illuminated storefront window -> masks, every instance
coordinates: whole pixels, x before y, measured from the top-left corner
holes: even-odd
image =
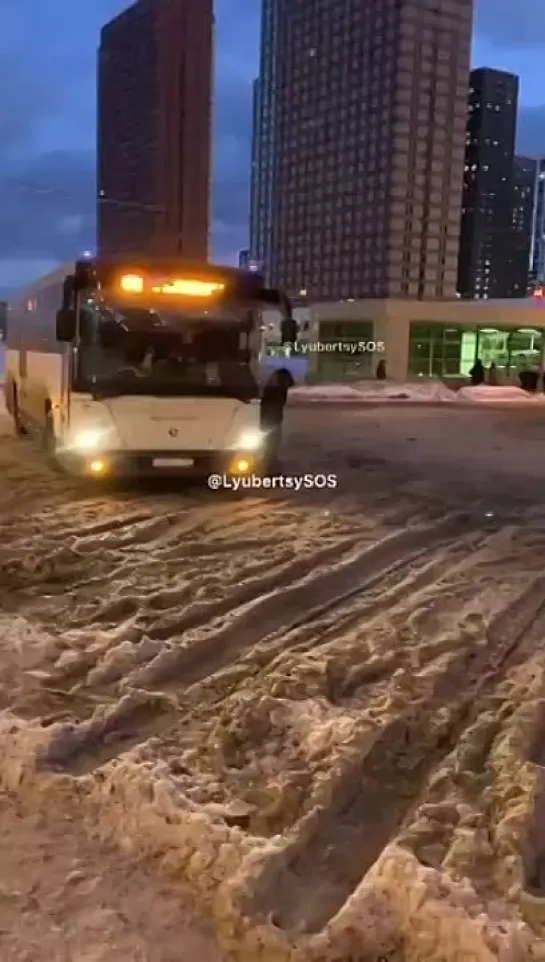
[[[453,377],[467,376],[478,357],[487,369],[492,364],[506,375],[515,375],[518,371],[539,366],[544,332],[540,329],[529,328],[509,329],[486,327],[476,328],[436,325],[426,325],[416,322],[410,324],[409,343],[409,374],[422,377]]]

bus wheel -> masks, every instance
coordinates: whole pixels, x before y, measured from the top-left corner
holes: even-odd
[[[57,443],[54,428],[53,416],[49,411],[45,417],[45,422],[42,434],[42,447],[46,456],[46,461],[51,469],[60,474],[64,474],[63,468],[56,456],[57,448]]]
[[[21,419],[20,411],[18,402],[17,389],[13,387],[12,403],[13,407],[13,412],[12,414],[14,427],[16,435],[20,437],[27,437],[28,432]]]
[[[261,428],[267,434],[265,459],[265,469],[270,475],[278,469],[282,437],[283,419],[288,389],[288,385],[275,379],[265,388],[261,406]]]
[[[53,418],[51,412],[46,414],[44,427],[42,437],[42,445],[46,454],[54,457],[56,452],[56,442]]]
[[[282,420],[271,426],[267,429],[267,437],[264,461],[265,470],[268,475],[273,474],[279,470],[281,445],[282,441]]]

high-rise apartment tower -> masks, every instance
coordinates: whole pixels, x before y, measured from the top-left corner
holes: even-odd
[[[207,257],[209,224],[213,29],[212,0],[139,0],[102,28],[98,62],[98,246],[101,254],[133,253],[181,256],[198,259]]]
[[[531,276],[533,281],[540,285],[545,284],[545,158],[540,158],[536,165],[536,176],[534,194],[534,203],[532,233],[532,247]]]
[[[254,177],[251,255],[263,264],[270,279],[294,294],[303,289],[313,299],[376,297],[434,298],[455,295],[456,285],[473,0],[331,0],[311,3],[307,0],[263,0],[260,73],[254,139]]]
[[[470,73],[464,181],[463,191],[458,290],[462,297],[477,298],[504,298],[525,296],[529,264],[529,237],[526,243],[527,255],[520,258],[520,216],[515,213],[520,207],[520,191],[527,179],[524,166],[514,162],[519,81],[517,75],[490,68],[479,68]]]
[[[534,214],[535,187],[538,164],[535,159],[516,155],[514,159],[513,180],[512,255],[511,259],[513,296],[524,297],[529,293],[531,287],[532,273],[532,238]]]

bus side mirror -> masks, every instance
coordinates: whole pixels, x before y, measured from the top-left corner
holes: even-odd
[[[56,319],[56,338],[58,342],[69,343],[75,339],[77,327],[77,322],[76,311],[72,308],[62,308],[57,312]]]
[[[298,336],[298,322],[292,318],[285,318],[281,324],[281,344],[296,344]]]

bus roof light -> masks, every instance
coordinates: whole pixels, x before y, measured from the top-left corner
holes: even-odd
[[[144,289],[144,279],[141,275],[131,274],[121,276],[120,281],[120,286],[122,291],[126,293],[143,293]]]

